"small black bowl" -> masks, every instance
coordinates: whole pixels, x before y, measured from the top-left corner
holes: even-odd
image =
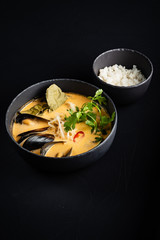
[[[121,49],[115,49],[107,51],[99,55],[94,61],[93,66],[93,71],[95,76],[96,81],[95,81],[97,85],[104,89],[104,91],[110,95],[117,105],[118,104],[127,104],[132,103],[139,99],[147,90],[151,80],[153,72],[153,66],[151,62],[148,57],[147,57],[143,54],[137,51],[129,49],[119,48]],[[99,70],[107,66],[108,67],[113,65],[116,64],[124,66],[128,69],[131,69],[135,64],[140,71],[141,69],[142,75],[143,73],[146,79],[146,80],[136,85],[128,86],[117,86],[109,84],[105,82],[98,77],[99,73]]]
[[[116,113],[114,122],[113,123],[113,127],[111,132],[109,136],[100,144],[96,147],[89,151],[75,156],[66,157],[62,158],[46,157],[39,155],[33,153],[27,150],[22,147],[16,142],[12,136],[12,124],[13,118],[18,109],[24,104],[28,101],[36,96],[41,96],[39,95],[45,94],[46,89],[53,83],[57,84],[64,92],[73,92],[88,96],[93,96],[98,88],[95,86],[78,80],[70,79],[54,79],[52,80],[48,80],[40,82],[29,87],[16,96],[16,97],[12,102],[8,108],[6,115],[6,121],[5,119],[6,127],[7,131],[14,144],[23,158],[28,162],[34,166],[43,170],[48,171],[63,172],[76,170],[85,167],[99,159],[107,152],[112,143],[116,133],[117,123],[117,113],[116,108],[113,102],[107,94],[103,93],[107,100],[107,109],[110,114],[114,112]]]

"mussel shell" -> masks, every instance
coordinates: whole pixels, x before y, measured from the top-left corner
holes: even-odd
[[[44,127],[42,128],[35,129],[28,131],[24,132],[17,135],[17,137],[19,137],[21,138],[17,141],[19,144],[28,137],[32,135],[35,135],[35,133],[39,133],[47,130],[49,127]]]
[[[31,151],[31,150],[35,150],[40,148],[46,143],[53,142],[55,137],[53,136],[55,135],[49,134],[34,134],[36,135],[29,136],[27,140],[24,142],[23,147],[28,150]]]
[[[72,146],[69,150],[68,148],[68,150],[65,154],[64,153],[62,157],[66,157],[70,156],[72,151]]]
[[[45,156],[48,151],[54,144],[60,143],[64,143],[67,141],[53,141],[55,142],[50,142],[43,145],[40,152],[41,154],[41,155]]]
[[[54,145],[60,143],[64,143],[67,141],[57,141],[53,142],[50,142],[43,145],[40,152],[41,154],[41,155],[45,156],[49,149]],[[70,156],[70,155],[72,151],[72,147],[69,149],[68,150],[65,154],[64,153],[62,157],[65,157]]]
[[[26,119],[30,119],[37,120],[45,122],[48,122],[50,120],[46,119],[45,119],[41,117],[33,115],[26,113],[23,114],[19,112],[15,119],[15,123],[19,123],[22,124],[22,121]]]

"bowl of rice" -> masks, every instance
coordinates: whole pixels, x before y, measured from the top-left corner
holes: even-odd
[[[153,73],[153,67],[152,63],[148,57],[141,53],[135,50],[128,49],[122,48],[118,48],[120,49],[115,49],[104,52],[95,59],[93,63],[93,70],[95,77],[97,85],[103,88],[112,98],[117,104],[127,104],[132,103],[139,99],[147,90],[149,86]]]

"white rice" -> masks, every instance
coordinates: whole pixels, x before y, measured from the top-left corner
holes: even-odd
[[[145,78],[144,76],[138,68],[137,70],[136,64],[135,66],[134,64],[132,69],[126,69],[125,66],[115,64],[115,65],[107,67],[104,68],[99,70],[99,74],[98,77],[105,82],[116,86],[130,86],[138,84],[145,80]]]

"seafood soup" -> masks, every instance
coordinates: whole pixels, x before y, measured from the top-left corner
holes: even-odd
[[[89,97],[74,93],[73,92],[63,93],[57,85],[53,84],[46,90],[46,94],[45,96],[32,99],[19,109],[13,120],[12,133],[14,139],[24,148],[36,154],[39,154],[48,157],[64,157],[77,155],[88,151],[100,144],[110,134],[112,127],[112,122],[114,121],[115,113],[113,113],[111,117],[106,110],[106,100],[102,95],[103,90],[99,89],[93,97]]]

